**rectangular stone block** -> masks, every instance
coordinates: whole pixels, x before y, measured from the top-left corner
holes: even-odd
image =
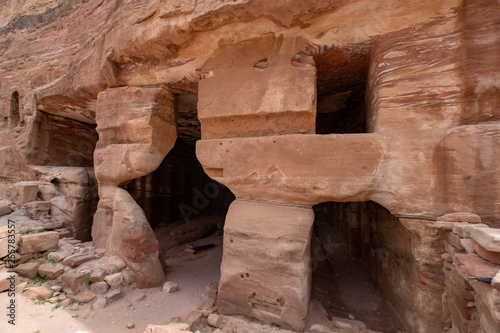
[[[459,223],[454,223],[453,229],[452,229],[454,233],[459,235],[461,237],[466,238],[470,238],[470,235],[471,231],[477,228],[489,228],[488,225],[480,223],[480,224]]]
[[[489,251],[477,244],[475,244],[474,248],[478,255],[482,258],[490,262],[500,265],[500,254],[499,252],[495,252]],[[499,265],[499,269],[500,271],[500,267]]]
[[[446,232],[445,233],[445,238],[448,243],[457,249],[461,251],[463,251],[465,250],[461,244],[460,243],[460,237],[454,233],[449,231],[448,231]]]
[[[461,238],[460,241],[460,243],[467,253],[471,253],[475,252],[474,246],[477,244],[471,239],[469,238]]]
[[[42,216],[45,214],[49,213],[51,206],[51,202],[49,201],[33,201],[26,203],[24,206],[27,212],[31,218],[37,218]]]
[[[205,64],[206,70],[211,71],[212,75],[199,81],[198,106],[198,116],[201,122],[203,139],[260,136],[291,134],[314,134],[316,114],[316,67],[312,64],[304,64],[298,67],[294,66],[291,60],[300,50],[300,40],[290,38],[280,42],[272,36],[268,36],[229,47],[231,51],[227,50],[223,51],[239,54],[238,61],[227,62],[225,57],[215,58]],[[269,53],[273,53],[272,59],[267,57]]]
[[[444,245],[445,249],[452,259],[454,259],[456,254],[459,254],[464,252],[459,250],[458,249],[447,242],[446,241]]]
[[[311,275],[310,244],[310,236],[314,215],[312,208],[237,200],[230,205],[225,225],[224,252],[221,268],[221,278],[219,286],[218,308],[220,314],[243,314],[267,322],[272,322],[285,327],[290,327],[299,330],[303,329],[308,310]]]
[[[25,254],[32,253],[43,252],[51,250],[55,250],[58,248],[59,238],[59,234],[54,231],[49,232],[45,232],[33,234],[23,235],[21,237],[21,242],[19,248],[19,254]]]
[[[500,252],[500,229],[488,228],[477,228],[470,231],[470,236],[474,241],[485,249],[489,251],[496,252]]]
[[[484,260],[478,256],[473,254],[457,254],[456,257],[463,265],[471,276],[478,278],[493,278],[497,274],[500,269],[500,266],[491,263]]]
[[[8,214],[12,212],[12,208],[10,206],[10,202],[4,201],[0,201],[0,216],[3,216]]]
[[[71,294],[76,295],[81,291],[85,289],[86,285],[86,279],[88,275],[89,274],[81,273],[65,273],[61,275],[61,277],[62,287],[64,291]]]
[[[11,196],[11,201],[19,205],[22,205],[28,202],[36,200],[39,188],[39,185],[31,182],[20,182],[14,184],[12,189]]]

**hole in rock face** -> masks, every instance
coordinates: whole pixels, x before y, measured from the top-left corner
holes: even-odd
[[[10,105],[10,121],[11,127],[14,127],[18,125],[20,121],[20,110],[19,93],[16,91],[14,91],[11,96]]]
[[[315,64],[317,68],[317,99],[316,134],[346,133],[366,133],[366,115],[365,94],[369,60],[370,43],[354,44],[356,45],[336,46],[326,49],[321,48],[314,57]]]
[[[37,110],[32,140],[34,147],[27,156],[28,164],[48,166],[83,167],[93,167],[93,155],[98,138],[95,124],[84,123],[79,121],[54,115]]]
[[[263,71],[267,68],[268,64],[268,60],[267,58],[263,58],[256,62],[253,67],[254,67],[254,70],[259,71]]]
[[[403,312],[400,303],[410,297],[400,286],[403,281],[411,280],[414,262],[410,246],[411,244],[410,232],[401,225],[395,216],[375,202],[356,202],[346,203],[328,202],[314,206],[315,218],[311,249],[313,274],[312,298],[320,301],[330,317],[354,318],[362,321],[371,329],[384,332],[395,332],[401,329],[398,317]]]

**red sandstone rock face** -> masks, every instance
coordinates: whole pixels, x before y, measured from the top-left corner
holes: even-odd
[[[498,175],[499,119],[499,3],[493,0],[401,1],[262,1],[143,1],[139,7],[136,1],[59,0],[51,1],[26,1],[18,8],[11,1],[0,4],[0,72],[4,73],[0,88],[0,126],[7,131],[0,136],[0,174],[0,195],[9,196],[9,181],[38,179],[41,175],[26,164],[85,166],[95,163],[97,177],[100,182],[100,202],[93,230],[95,243],[125,258],[143,285],[156,285],[162,278],[157,257],[158,248],[144,214],[128,194],[116,186],[154,170],[175,140],[173,115],[165,122],[162,105],[171,104],[171,95],[158,86],[166,87],[178,94],[198,94],[203,139],[197,145],[197,155],[210,176],[228,186],[241,199],[310,205],[324,201],[375,201],[402,217],[403,224],[413,233],[410,251],[418,262],[412,277],[405,276],[404,288],[391,281],[383,282],[400,293],[392,295],[392,302],[406,307],[404,321],[422,333],[440,327],[441,260],[437,257],[441,235],[422,220],[412,220],[412,216],[439,216],[450,212],[471,211],[481,216],[485,223],[497,227],[500,216]],[[313,61],[307,56],[308,44],[335,46],[321,59],[314,57],[319,70],[320,95],[332,87],[347,86],[362,75],[343,72],[339,69],[367,69],[366,111],[368,134],[315,136],[316,93]],[[296,283],[299,291],[282,301],[293,305],[283,317],[274,314],[283,302],[274,300],[268,312],[247,308],[245,295],[237,292],[240,283],[227,259],[221,301],[226,308],[297,327],[301,324],[308,285]],[[264,295],[280,294],[280,280],[272,281],[277,289],[263,287],[255,294],[257,307]],[[353,45],[371,45],[372,51],[367,64],[367,51],[349,53]],[[92,129],[96,122],[101,136],[93,160],[89,154],[97,137]],[[343,66],[345,53],[351,55],[357,66]],[[303,266],[292,275],[307,278],[311,273]],[[256,245],[246,241],[242,245],[257,254]],[[251,275],[244,288],[261,281]],[[235,205],[233,217],[246,210]],[[277,223],[268,228],[276,233],[282,227]],[[332,100],[344,101],[342,91]],[[231,252],[229,243],[225,250],[229,259]],[[412,289],[415,293],[405,294],[402,289]],[[310,259],[305,251],[303,265]],[[242,240],[251,230],[238,235]],[[390,272],[399,273],[393,264]]]

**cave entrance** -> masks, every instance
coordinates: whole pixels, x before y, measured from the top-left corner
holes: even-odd
[[[160,259],[163,264],[171,258],[179,255],[177,248],[187,249],[186,244],[195,246],[213,244],[222,251],[222,231],[225,218],[229,205],[235,198],[231,191],[224,186],[209,178],[205,173],[195,154],[195,142],[201,138],[200,129],[200,123],[197,117],[197,94],[176,95],[176,105],[178,118],[176,143],[155,171],[143,177],[134,180],[125,186],[127,190],[143,210],[158,240],[160,248]]]
[[[313,206],[315,217],[312,246],[313,279],[312,298],[320,301],[330,317],[339,317],[360,320],[373,330],[384,332],[397,332],[401,327],[396,304],[399,297],[398,290],[401,283],[412,270],[411,235],[388,210],[374,202],[352,202],[346,203],[328,202]]]
[[[98,139],[96,124],[85,122],[45,112],[36,109],[28,141],[25,157],[26,161],[30,166],[43,174],[45,178],[49,180],[47,184],[40,185],[39,199],[43,201],[50,201],[50,217],[53,222],[61,222],[74,238],[84,241],[91,241],[91,231],[94,215],[97,209],[98,197],[97,185],[93,175],[93,155]]]
[[[322,47],[316,50],[314,58],[317,70],[317,102],[316,125],[316,134],[349,133],[366,133],[366,111],[365,94],[369,63],[369,54],[371,47],[371,43],[361,43],[342,46]]]

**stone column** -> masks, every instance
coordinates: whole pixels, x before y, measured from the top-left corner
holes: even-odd
[[[173,95],[161,88],[121,87],[107,90],[98,94],[96,119],[99,138],[94,155],[95,174],[99,184],[99,202],[92,230],[92,235],[95,246],[105,248],[108,253],[120,256],[134,273],[138,287],[143,288],[157,286],[164,282],[164,275],[159,259],[159,245],[152,229],[145,216],[144,212],[127,191],[122,188],[127,182],[153,172],[172,148],[176,140],[176,118]]]
[[[218,298],[218,311],[222,314],[244,314],[268,323],[275,323],[296,330],[303,330],[308,312],[312,274],[310,256],[310,244],[314,213],[311,207],[236,199],[231,205],[227,214],[224,235],[224,252],[221,267],[221,277]]]
[[[427,219],[418,216],[414,217],[399,217],[401,224],[412,232],[412,249],[415,260],[415,280],[409,283],[413,283],[412,292],[413,299],[411,303],[413,308],[412,319],[406,318],[408,322],[413,322],[414,332],[439,332],[443,329],[442,316],[443,305],[441,296],[444,290],[444,281],[443,262],[441,255],[444,251],[444,241],[443,234],[432,226],[434,221],[433,219]]]
[[[314,214],[310,205],[299,206],[296,198],[308,197],[306,190],[294,193],[297,183],[292,181],[288,187],[288,178],[284,174],[290,176],[299,161],[307,161],[307,156],[295,156],[296,149],[305,143],[288,145],[289,154],[284,147],[276,153],[276,143],[293,134],[315,134],[316,96],[316,70],[313,59],[299,52],[306,49],[309,44],[304,38],[287,38],[270,34],[240,44],[224,46],[203,66],[202,71],[209,74],[199,82],[198,116],[200,120],[202,140],[197,142],[197,156],[207,174],[212,178],[228,186],[238,199],[231,205],[226,219],[223,256],[218,298],[218,311],[222,314],[246,315],[268,323],[273,323],[296,330],[303,330],[308,312],[311,283],[310,240]],[[291,165],[284,161],[291,156]],[[275,193],[281,190],[286,191],[285,195]],[[230,147],[233,143],[241,146],[237,148]],[[259,139],[267,141],[261,145]]]

